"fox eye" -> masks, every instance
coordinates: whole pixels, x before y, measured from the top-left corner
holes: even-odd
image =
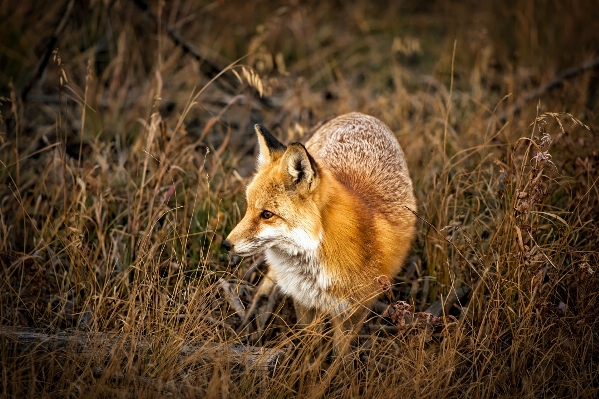
[[[263,210],[261,214],[261,217],[264,219],[269,219],[273,217],[274,215],[273,213],[267,210]]]

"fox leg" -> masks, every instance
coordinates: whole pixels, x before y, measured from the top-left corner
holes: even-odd
[[[332,317],[331,322],[333,329],[333,350],[336,356],[345,354],[351,345],[356,343],[356,334],[358,334],[367,316],[367,309],[361,307],[348,314],[344,312],[336,315]]]
[[[304,353],[307,357],[306,359],[310,365],[317,365],[317,367],[322,369],[327,367],[324,362],[326,358],[326,353],[323,353],[323,347],[320,343],[323,335],[325,325],[324,320],[324,314],[313,308],[305,307],[295,299],[293,300],[297,320],[296,325],[299,330],[298,333],[300,343],[311,349]]]
[[[244,317],[241,323],[237,329],[237,332],[241,331],[245,328],[252,318],[257,310],[258,304],[262,298],[270,295],[272,291],[276,284],[274,273],[270,268],[266,275],[260,282],[257,288],[257,291],[252,301],[250,306],[246,312]]]
[[[316,316],[316,310],[312,308],[308,308],[304,306],[294,299],[293,301],[296,314],[297,322],[297,326],[301,328],[305,328],[306,327],[313,322]]]

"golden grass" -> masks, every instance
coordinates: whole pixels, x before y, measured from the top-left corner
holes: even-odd
[[[0,329],[27,327],[52,336],[60,331],[92,337],[84,344],[22,346],[2,334],[0,391],[3,397],[354,397],[597,397],[599,393],[599,274],[597,80],[592,71],[579,75],[501,122],[497,117],[525,92],[553,78],[559,71],[595,56],[598,10],[591,1],[542,5],[532,0],[479,3],[432,2],[430,7],[410,3],[373,6],[369,1],[343,6],[319,2],[274,5],[260,2],[200,4],[185,0],[150,7],[213,62],[232,66],[229,75],[239,86],[202,76],[197,60],[183,53],[133,2],[96,2],[76,6],[58,42],[59,51],[23,102],[18,96],[64,6],[4,2],[0,7],[1,54],[0,66]],[[264,301],[256,321],[243,332],[234,331],[241,319],[230,299],[236,295],[247,305],[264,268],[259,259],[229,259],[219,244],[243,214],[245,184],[253,169],[255,141],[251,126],[259,121],[286,142],[301,139],[321,120],[353,110],[375,115],[392,127],[404,149],[416,189],[421,220],[411,262],[393,282],[392,294],[421,311],[463,285],[471,293],[446,311],[459,321],[441,330],[421,321],[396,328],[382,314],[390,299],[382,297],[360,337],[360,347],[337,359],[330,355],[330,334],[326,321],[302,332],[294,329],[295,315],[289,299],[274,295]],[[272,366],[235,351],[234,344],[285,350]],[[227,294],[221,279],[229,283],[234,294]],[[258,102],[258,92],[270,97]]]

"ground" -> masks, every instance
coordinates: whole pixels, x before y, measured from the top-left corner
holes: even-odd
[[[87,3],[68,0],[53,2],[3,2],[0,6],[0,338],[1,386],[2,397],[198,397],[401,397],[597,397],[599,393],[599,191],[598,88],[599,10],[594,1],[548,2],[531,0],[491,1],[302,2],[94,1]],[[418,199],[418,234],[405,269],[390,282],[381,281],[381,293],[356,348],[342,356],[332,356],[327,320],[307,330],[297,331],[291,301],[276,293],[262,301],[256,320],[238,332],[242,316],[266,267],[260,257],[241,259],[227,255],[220,244],[244,214],[244,188],[253,172],[255,157],[254,123],[265,125],[283,142],[305,141],[315,125],[351,110],[377,116],[393,130],[404,150]]]

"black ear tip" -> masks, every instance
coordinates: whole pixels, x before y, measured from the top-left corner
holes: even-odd
[[[271,150],[285,150],[286,146],[279,141],[267,128],[259,124],[255,124],[255,131],[261,136],[262,136],[266,143],[267,147]]]
[[[255,131],[256,131],[260,133],[265,134],[265,132],[266,132],[270,133],[267,128],[266,129],[263,125],[257,124],[255,124],[254,127]]]
[[[254,127],[255,132],[264,137],[272,136],[272,135],[268,129],[262,125],[258,124],[255,124]]]

